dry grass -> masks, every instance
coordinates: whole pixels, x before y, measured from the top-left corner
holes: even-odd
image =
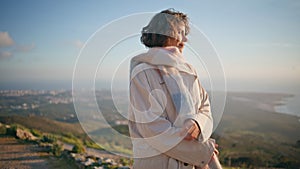
[[[19,141],[21,140],[17,140],[13,137],[9,137],[4,136],[0,137],[0,168],[3,169],[9,169],[13,168],[24,169],[32,169],[36,168],[51,169],[55,169],[59,168],[70,169],[76,168],[75,164],[70,163],[66,160],[62,158],[57,158],[46,152],[45,152],[43,148],[41,148],[34,144],[30,144]]]

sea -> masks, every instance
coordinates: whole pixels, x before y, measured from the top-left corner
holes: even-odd
[[[0,80],[0,90],[6,90],[10,89],[14,90],[23,89],[47,90],[66,89],[72,89],[72,81],[68,80],[63,80],[65,81],[55,81],[54,83],[49,81],[42,81],[38,83],[27,82],[17,83],[9,83],[1,82]],[[291,97],[286,97],[281,100],[280,105],[276,106],[275,105],[275,110],[277,113],[281,113],[295,116],[299,117],[299,121],[300,119],[300,95],[298,87],[296,91],[296,93]],[[109,83],[100,80],[98,83],[102,86],[109,87],[110,87]],[[123,83],[119,83],[124,87]],[[287,93],[291,93],[293,92],[289,92]],[[270,93],[272,93],[271,90]]]
[[[291,97],[286,97],[282,99],[281,105],[275,106],[275,111],[278,113],[280,113],[292,115],[299,117],[300,117],[300,94],[296,94]]]

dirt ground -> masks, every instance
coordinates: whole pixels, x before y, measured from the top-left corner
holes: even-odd
[[[75,168],[77,167],[73,165],[68,163],[65,159],[61,158],[57,158],[46,152],[41,148],[36,145],[33,144],[23,143],[13,137],[1,136],[0,137],[0,168],[3,169],[46,169],[69,168]]]

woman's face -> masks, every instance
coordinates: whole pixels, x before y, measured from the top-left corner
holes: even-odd
[[[184,23],[181,23],[178,28],[177,40],[180,42],[187,42],[186,31],[185,32],[185,27]]]
[[[177,39],[178,41],[176,46],[178,47],[181,53],[182,53],[183,49],[185,44],[183,43],[187,42],[187,39],[185,30],[185,26],[182,22],[182,25],[181,23],[178,29],[178,39]]]
[[[174,46],[178,47],[178,48],[182,54],[182,52],[184,47],[184,43],[187,42],[187,39],[185,31],[185,27],[184,23],[182,23],[177,27],[176,34],[176,40],[175,38],[170,39],[169,44],[169,46]]]

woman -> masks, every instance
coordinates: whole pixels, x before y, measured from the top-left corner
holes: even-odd
[[[189,25],[187,16],[183,13],[172,10],[164,10],[153,17],[150,22],[142,31],[141,42],[150,49],[147,52],[134,57],[131,59],[130,86],[129,127],[133,145],[134,159],[133,169],[145,169],[202,168],[213,168],[212,164],[218,161],[216,157],[217,152],[214,141],[209,138],[212,132],[213,124],[207,92],[202,88],[195,70],[190,64],[188,64],[182,55],[184,44],[187,40],[186,36],[189,32]]]

